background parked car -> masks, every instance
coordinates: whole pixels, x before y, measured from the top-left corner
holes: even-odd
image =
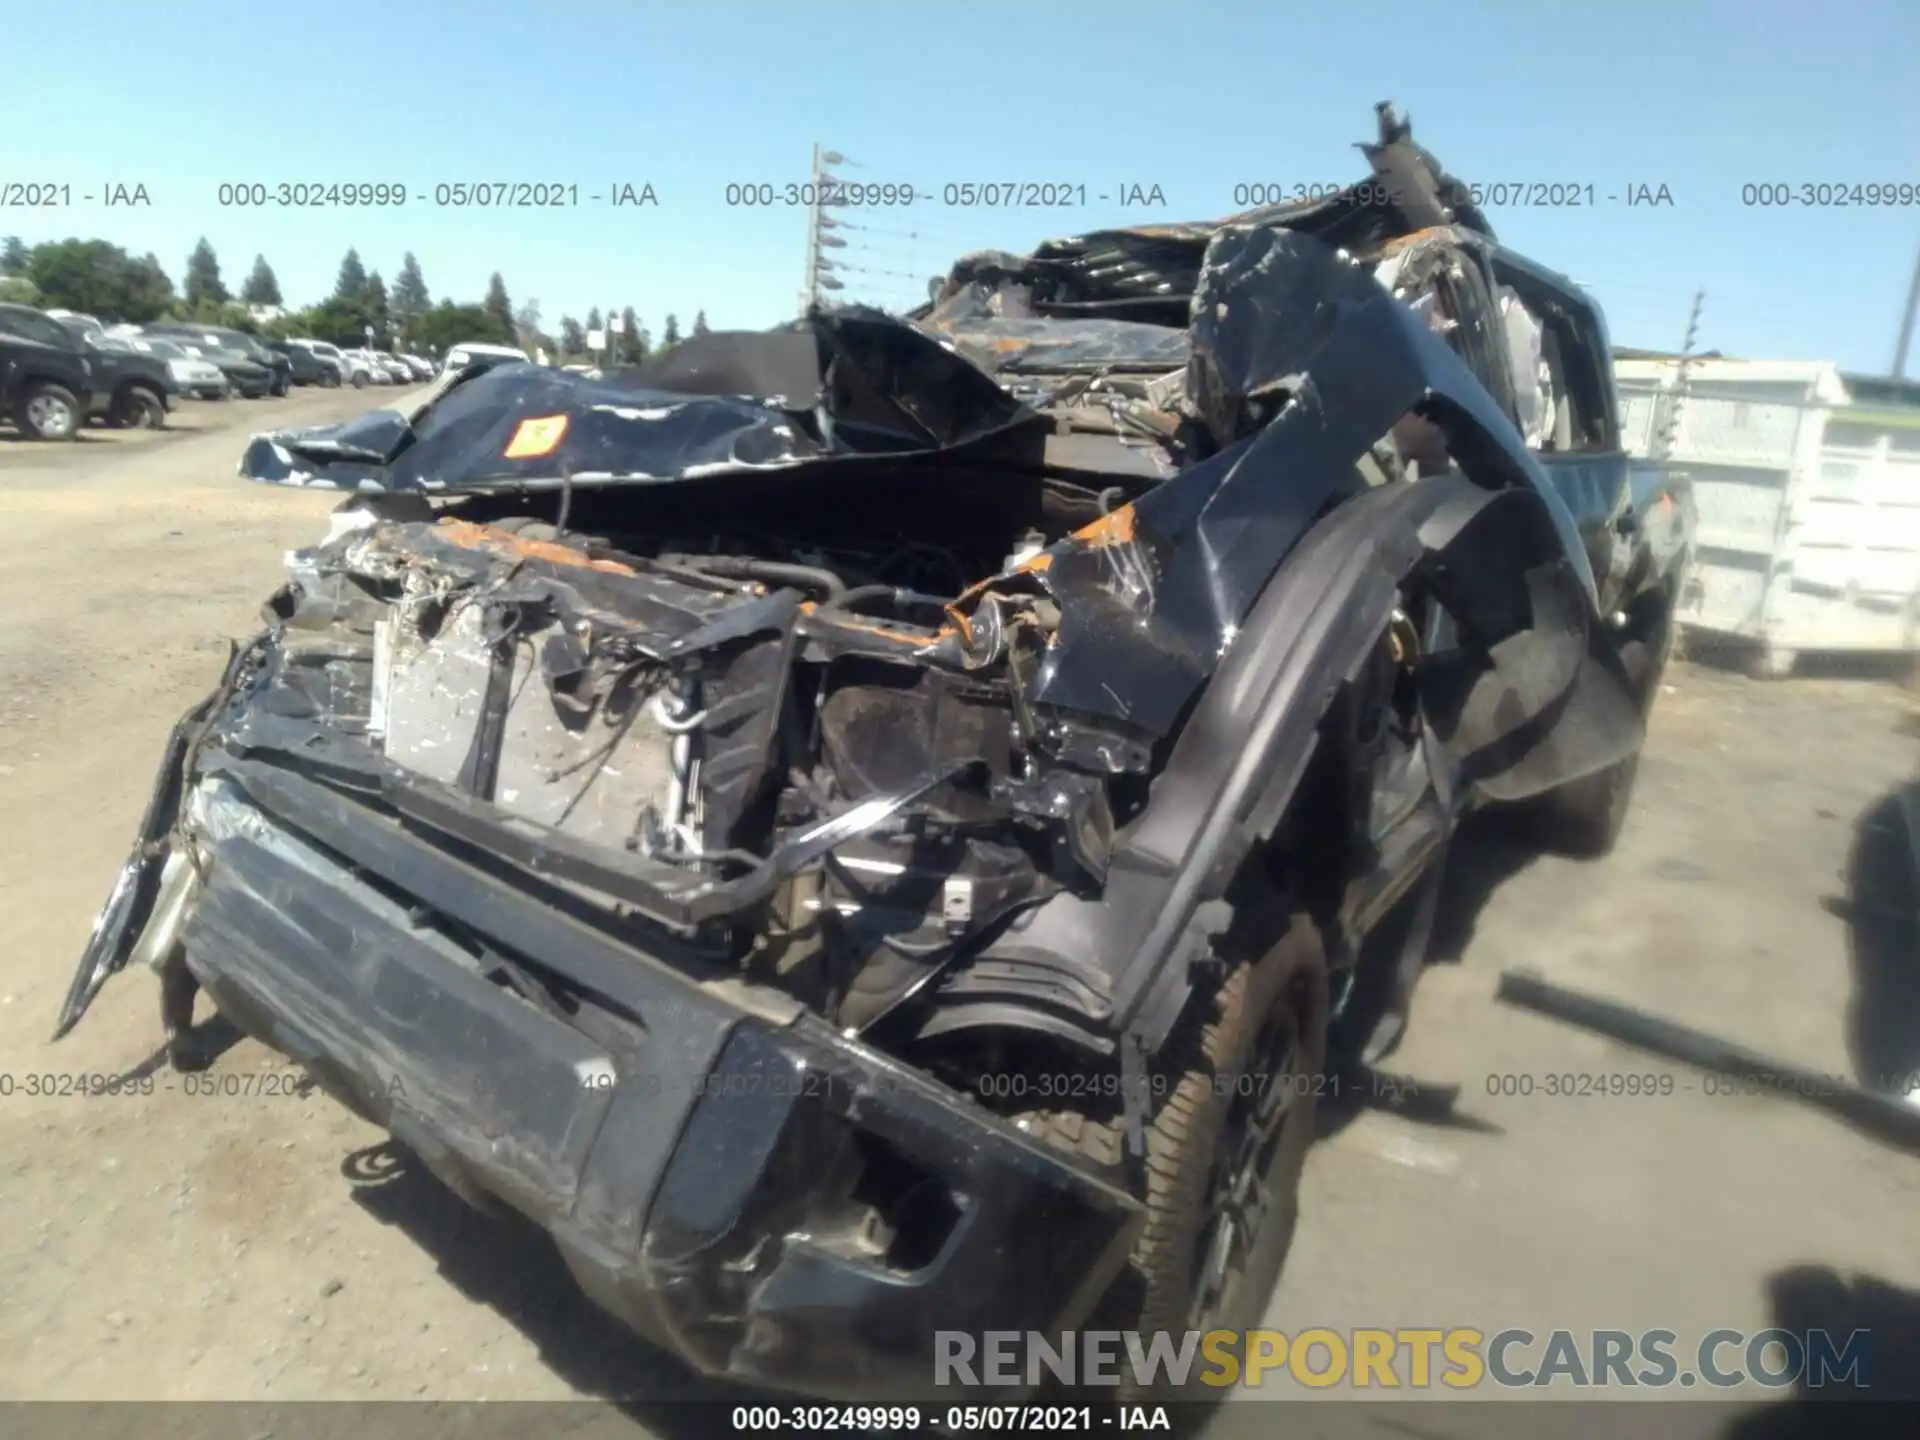
[[[416,378],[410,366],[402,359],[390,352],[376,351],[373,355],[388,371],[396,384],[411,384]]]
[[[376,385],[388,383],[388,379],[383,368],[376,365],[364,351],[356,349],[342,349],[341,356],[355,370],[353,382],[357,387],[371,384]]]
[[[92,396],[91,363],[57,322],[31,310],[32,321],[12,323],[0,316],[0,420],[10,421],[31,439],[74,440],[83,427]]]
[[[43,312],[70,330],[98,335],[106,332],[107,328],[99,319],[94,316],[64,309],[52,308]]]
[[[252,377],[244,379],[217,356],[209,356],[226,371],[240,392],[249,398],[257,398],[258,394],[285,395],[292,386],[292,361],[266,348],[254,337],[239,331],[218,327],[195,325],[183,322],[157,322],[146,327],[147,332],[168,336],[189,347],[197,346],[232,354],[265,371],[267,376],[266,386],[256,393]]]
[[[307,350],[336,367],[342,382],[361,388],[370,383],[371,377],[368,368],[331,343],[309,338],[295,337],[288,343]]]
[[[354,349],[343,352],[346,356],[365,369],[369,382],[378,385],[390,385],[394,383],[393,372],[370,351],[365,349]]]
[[[271,392],[274,377],[271,369],[257,363],[241,352],[204,342],[203,338],[161,332],[161,336],[177,344],[190,356],[203,359],[217,366],[225,376],[232,391],[248,399],[262,398]]]
[[[425,357],[409,353],[398,356],[411,369],[416,380],[425,381],[433,380],[437,372],[434,363]]]
[[[160,429],[164,424],[182,387],[164,359],[137,350],[125,337],[110,335],[94,319],[65,312],[59,324],[89,357],[94,388],[88,416],[114,426]]]
[[[283,357],[289,362],[292,372],[292,382],[297,385],[339,386],[341,378],[340,371],[335,364],[303,346],[287,341],[267,341],[266,348]]]
[[[125,332],[110,331],[107,338],[123,342],[139,353],[151,355],[166,365],[183,394],[199,399],[224,400],[230,397],[231,385],[223,371],[208,360],[190,354],[174,341],[166,337],[146,335],[136,327],[127,327]]]
[[[444,373],[480,364],[489,369],[500,365],[514,363],[529,363],[529,357],[525,351],[512,347],[480,343],[469,343],[457,346],[448,352],[443,369]]]

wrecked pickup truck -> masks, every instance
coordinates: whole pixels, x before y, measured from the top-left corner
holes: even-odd
[[[454,1190],[534,1216],[596,1302],[706,1374],[862,1401],[926,1391],[935,1331],[1238,1327],[1256,1321],[1291,1243],[1300,1170],[1331,1048],[1382,1055],[1403,1024],[1450,836],[1475,806],[1528,807],[1558,844],[1605,850],[1624,812],[1692,530],[1685,489],[1632,474],[1620,447],[1603,319],[1575,285],[1504,250],[1458,185],[1384,106],[1369,181],[1343,194],[1212,223],[1117,230],[962,260],[914,316],[830,308],[768,333],[697,336],[639,369],[588,377],[524,364],[447,374],[414,410],[254,439],[242,475],[349,495],[210,694],[175,729],[132,855],[96,927],[58,1023],[64,1035],[116,970],[152,966],[175,1064],[194,1065],[197,990],[398,1138]],[[1367,935],[1405,914],[1407,939],[1374,958]]]

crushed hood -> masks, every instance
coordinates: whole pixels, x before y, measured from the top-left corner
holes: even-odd
[[[267,433],[254,437],[239,463],[241,476],[268,483],[372,493],[460,493],[691,480],[702,476],[995,448],[994,441],[1039,433],[1046,424],[965,357],[915,327],[876,310],[847,306],[765,332],[719,332],[689,339],[647,365],[596,377],[527,363],[447,376],[409,413],[379,409],[339,425]]]

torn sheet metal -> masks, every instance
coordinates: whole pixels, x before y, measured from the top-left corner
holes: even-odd
[[[974,365],[911,325],[875,310],[850,306],[765,333],[719,332],[686,340],[652,364],[598,378],[540,366],[514,366],[459,378],[411,416],[380,410],[346,423],[256,436],[241,459],[240,474],[267,483],[360,491],[446,494],[688,480],[702,476],[951,451],[1042,427],[1036,417]]]
[[[961,352],[987,372],[1101,373],[1134,371],[1159,374],[1184,368],[1190,352],[1186,330],[1143,322],[1113,319],[1042,318],[1015,306],[997,305],[1003,294],[975,282],[953,292],[919,321],[923,327],[951,337]]]
[[[1035,660],[1024,694],[1053,723],[1041,732],[1068,744],[1073,714],[1117,722],[1146,743],[1167,734],[1232,641],[1269,578],[1318,517],[1367,486],[1356,464],[1409,410],[1432,414],[1465,467],[1486,485],[1527,485],[1541,496],[1577,568],[1584,555],[1572,517],[1485,390],[1449,345],[1375,281],[1369,269],[1310,236],[1262,227],[1219,231],[1209,248],[1195,298],[1187,394],[1217,452],[1118,511],[1047,549],[1010,580],[983,587],[967,633],[979,653],[1003,644],[1021,592],[1042,591],[1059,606],[1058,632]],[[1131,769],[1145,765],[1146,745],[1140,744],[1098,768]]]
[[[1434,226],[1451,225],[1494,239],[1493,229],[1471,198],[1470,188],[1444,170],[1432,154],[1413,141],[1410,123],[1384,104],[1377,107],[1378,139],[1360,146],[1374,172],[1367,180],[1328,195],[1255,208],[1219,220],[1117,228],[1049,241],[1024,258],[991,251],[968,256],[956,264],[930,304],[915,313],[922,321],[957,307],[963,317],[979,319],[974,307],[988,296],[997,297],[996,314],[1008,319],[1029,315],[1061,319],[1097,317],[1184,328],[1209,245],[1222,230],[1233,227],[1281,228],[1320,239],[1335,249],[1370,251],[1398,237]]]

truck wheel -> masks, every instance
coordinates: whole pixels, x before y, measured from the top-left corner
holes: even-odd
[[[1283,1267],[1296,1228],[1300,1177],[1314,1129],[1315,1104],[1326,1053],[1329,1006],[1325,958],[1317,926],[1309,917],[1297,913],[1272,948],[1258,960],[1235,962],[1211,995],[1196,995],[1152,1068],[1144,1177],[1147,1222],[1123,1274],[1101,1307],[1098,1324],[1145,1332],[1248,1328],[1258,1323]],[[1019,1116],[1023,1128],[1108,1173],[1123,1173],[1124,1118],[1103,1122],[1080,1112],[1055,1110]],[[1141,1393],[1132,1375],[1124,1371],[1121,1399]]]
[[[77,439],[82,424],[81,411],[75,396],[63,387],[49,382],[36,382],[27,386],[19,404],[16,419],[22,431],[34,439],[52,441],[72,441]]]
[[[368,378],[364,371],[356,371],[353,376],[352,381],[354,389],[364,389],[368,383]]]
[[[167,413],[162,397],[145,386],[132,386],[124,393],[116,407],[116,418],[119,423],[133,428],[160,429],[165,428]]]

